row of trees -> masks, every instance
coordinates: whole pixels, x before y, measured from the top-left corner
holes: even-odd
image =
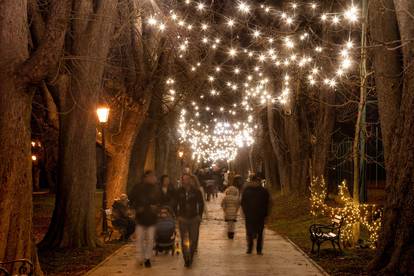
[[[370,84],[372,84],[371,95],[377,99],[384,152],[387,179],[386,186],[387,198],[384,211],[383,227],[376,256],[369,266],[371,272],[376,275],[413,274],[414,252],[412,238],[414,231],[412,223],[414,216],[414,191],[413,187],[414,159],[413,140],[414,122],[414,90],[413,86],[414,74],[412,67],[414,46],[414,2],[406,0],[380,0],[378,1],[368,1],[368,18],[364,19],[368,25],[368,55]],[[290,107],[285,109],[270,104],[262,114],[265,164],[268,178],[275,188],[286,194],[306,194],[308,183],[312,176],[319,176],[327,173],[327,161],[334,131],[336,118],[341,115],[341,109],[347,105],[357,114],[359,82],[356,80],[342,87],[335,95],[330,91],[308,91],[298,83]],[[331,40],[335,38],[321,30],[322,36]],[[351,121],[356,121],[356,115]]]
[[[56,131],[56,152],[52,150],[46,152],[50,160],[57,160],[56,204],[49,230],[39,246],[43,248],[94,247],[99,245],[95,226],[96,144],[101,138],[97,133],[95,109],[103,101],[111,105],[111,120],[107,136],[110,159],[107,170],[107,187],[109,204],[132,183],[137,181],[144,168],[157,168],[159,174],[167,172],[174,176],[177,170],[175,127],[177,102],[166,102],[164,91],[165,78],[175,73],[187,83],[182,89],[184,100],[198,98],[190,91],[198,91],[207,81],[188,77],[187,67],[177,61],[175,46],[169,37],[161,32],[148,29],[143,16],[168,8],[169,1],[163,2],[161,8],[154,1],[124,0],[61,0],[41,1],[5,0],[0,3],[0,111],[0,182],[0,260],[27,258],[35,261],[37,275],[42,275],[32,235],[32,215],[31,138],[30,121],[34,95],[43,95],[43,103],[47,111],[47,121]],[[375,89],[370,91],[377,96],[387,175],[387,200],[384,216],[384,224],[377,256],[369,267],[373,273],[390,274],[396,272],[412,274],[414,250],[413,242],[414,192],[413,187],[414,145],[414,73],[412,67],[414,46],[414,3],[409,0],[371,0],[369,4],[369,57]],[[275,188],[286,194],[305,195],[310,176],[325,174],[336,120],[344,107],[356,114],[359,88],[354,79],[343,85],[337,92],[312,90],[304,86],[303,75],[298,77],[290,105],[282,107],[270,104],[260,111],[263,149],[261,156],[266,169],[266,176]],[[335,41],[342,35],[321,29],[313,30],[325,41]],[[245,150],[240,166],[253,168],[252,160],[260,158]],[[223,58],[218,54],[204,54],[204,62],[212,65],[215,58]],[[213,8],[222,13],[227,4],[215,3]],[[221,16],[213,19],[220,23]],[[326,67],[332,66],[327,58]]]
[[[56,134],[54,140],[46,143],[45,159],[57,161],[56,201],[51,223],[45,236],[39,245],[40,249],[95,247],[100,244],[96,230],[95,195],[97,179],[96,144],[102,139],[97,133],[96,109],[102,102],[111,106],[111,119],[107,136],[110,159],[107,170],[107,187],[109,204],[118,196],[127,190],[128,183],[136,183],[145,166],[156,167],[163,173],[176,171],[175,133],[171,127],[174,119],[175,106],[165,101],[164,92],[165,79],[172,71],[180,69],[180,63],[172,63],[175,46],[159,32],[148,30],[142,17],[161,10],[158,4],[133,0],[98,0],[90,1],[78,0],[50,1],[1,1],[0,34],[0,108],[2,112],[0,119],[1,162],[0,167],[0,214],[2,222],[0,228],[0,261],[27,258],[34,261],[37,275],[43,275],[38,260],[32,232],[31,119],[33,97],[38,94],[43,95],[41,102],[46,112],[47,125],[52,126]],[[154,159],[153,164],[144,164],[150,158]],[[57,149],[52,151],[53,143]]]

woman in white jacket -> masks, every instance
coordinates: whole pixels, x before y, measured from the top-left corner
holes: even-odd
[[[240,207],[240,194],[238,189],[234,186],[229,186],[225,191],[224,193],[225,195],[222,201],[221,205],[223,209],[224,213],[224,218],[227,223],[228,231],[228,238],[230,239],[234,239],[235,225],[238,215],[238,211]]]

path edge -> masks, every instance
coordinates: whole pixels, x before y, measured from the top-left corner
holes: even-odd
[[[280,235],[280,236],[286,240],[291,244],[306,258],[324,275],[326,276],[330,276],[330,274],[328,273],[307,254],[297,245],[286,236]]]
[[[128,242],[127,244],[125,244],[116,250],[108,256],[102,261],[99,263],[94,267],[86,272],[86,273],[82,275],[85,276],[89,275],[94,272],[98,269],[104,264],[109,261],[109,259],[116,255],[117,253],[123,249],[124,249],[124,247],[128,246]]]

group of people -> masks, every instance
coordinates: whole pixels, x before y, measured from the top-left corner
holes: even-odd
[[[241,207],[245,218],[246,235],[247,243],[247,254],[251,254],[253,250],[254,242],[256,239],[256,251],[258,255],[262,255],[263,243],[263,234],[265,222],[270,210],[271,202],[270,195],[267,189],[263,187],[259,176],[255,175],[251,175],[248,183],[244,187],[242,184],[243,179],[239,176],[235,176],[231,184],[224,192],[224,197],[221,204],[224,212],[224,217],[227,224],[227,233],[229,239],[233,239],[235,234],[235,224],[237,221],[239,208]]]
[[[113,203],[113,219],[112,224],[123,230],[121,231],[123,239],[127,239],[135,232],[139,263],[146,267],[151,267],[155,236],[155,228],[158,218],[159,209],[166,206],[173,211],[178,222],[178,228],[180,233],[182,254],[184,258],[185,267],[191,267],[194,255],[198,250],[199,230],[205,208],[203,189],[197,176],[187,173],[182,175],[180,188],[174,187],[167,175],[161,176],[159,184],[153,171],[146,171],[143,176],[141,183],[137,183],[128,195],[123,195]],[[243,179],[235,177],[225,190],[223,199],[221,203],[228,229],[228,238],[233,240],[235,233],[235,227],[240,207],[243,211],[246,221],[247,245],[247,253],[252,254],[254,240],[257,239],[256,250],[258,254],[262,254],[263,242],[263,231],[270,204],[269,192],[261,185],[260,178],[253,175],[248,183],[242,188]],[[128,211],[129,207],[136,212],[133,219]]]

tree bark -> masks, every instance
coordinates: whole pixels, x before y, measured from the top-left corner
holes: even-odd
[[[96,247],[97,243],[95,217],[96,161],[96,116],[95,112],[105,64],[109,50],[110,40],[112,33],[112,22],[116,9],[117,0],[98,1],[95,6],[89,2],[76,2],[74,6],[75,18],[72,23],[73,40],[68,50],[76,59],[68,62],[67,67],[70,71],[70,75],[62,73],[58,82],[60,115],[59,172],[59,182],[57,190],[55,207],[50,225],[47,233],[40,245],[43,249],[56,248]]]
[[[23,258],[27,258],[35,262],[37,272],[42,275],[40,271],[32,235],[32,177],[30,121],[32,95],[24,89],[17,87],[13,77],[7,72],[0,71],[0,109],[2,113],[0,117],[0,156],[1,160],[0,165],[0,212],[1,216],[0,231],[0,260],[13,260]],[[16,48],[20,45],[25,46],[23,42],[19,40],[14,47]],[[24,22],[24,14],[15,14],[12,16],[22,16]],[[20,53],[25,55],[25,50],[21,49]],[[3,6],[0,6],[1,11],[6,11]],[[1,50],[0,56],[4,56]],[[0,41],[4,41],[1,36]],[[21,58],[25,58],[22,54]]]
[[[135,184],[139,183],[144,172],[145,161],[151,134],[154,131],[155,125],[152,123],[150,118],[146,118],[146,119],[138,134],[134,143],[134,147],[132,152],[132,156],[130,164],[130,172],[128,178],[127,191],[129,191]]]
[[[268,124],[267,126],[269,137],[270,143],[277,161],[276,163],[277,165],[274,169],[278,170],[278,172],[280,183],[280,189],[282,194],[288,194],[290,191],[290,184],[289,169],[290,167],[284,151],[281,147],[283,142],[281,139],[282,131],[285,131],[281,124],[279,128],[279,133],[280,134],[276,135],[275,130],[275,123],[274,116],[273,105],[267,105],[267,115],[266,119]],[[269,163],[268,166],[272,169]]]
[[[42,92],[43,102],[47,109],[47,114],[46,123],[44,128],[44,132],[42,136],[44,157],[44,166],[46,177],[47,185],[49,188],[50,192],[56,192],[57,181],[58,159],[59,137],[59,118],[58,109],[56,104],[49,90],[44,82],[42,82]]]
[[[127,185],[131,156],[133,149],[134,143],[144,121],[149,104],[145,103],[139,114],[130,110],[123,122],[123,128],[120,135],[111,138],[111,142],[114,148],[114,151],[108,164],[107,178],[106,182],[108,201],[108,206],[112,206],[114,199],[127,192]]]
[[[402,83],[401,79],[402,71],[401,53],[400,49],[391,49],[398,46],[398,42],[400,38],[394,7],[393,0],[380,0],[378,1],[370,1],[369,8],[369,26],[372,49],[374,74],[378,100],[378,105],[381,127],[382,140],[384,149],[384,155],[385,163],[388,164],[388,157],[390,153],[391,145],[391,140],[393,133],[395,117],[398,113],[401,100]]]
[[[414,275],[414,244],[413,240],[414,230],[413,224],[414,216],[414,134],[414,70],[412,66],[414,59],[414,44],[411,40],[414,36],[414,2],[407,0],[395,0],[394,3],[402,46],[403,62],[402,72],[403,82],[400,107],[393,114],[389,109],[385,115],[391,114],[395,127],[389,137],[390,146],[386,165],[387,175],[387,198],[383,218],[383,225],[376,256],[368,267],[372,275]],[[390,96],[385,86],[379,86],[377,90],[379,102]],[[395,29],[387,29],[386,37],[395,35]],[[385,70],[388,64],[380,64],[378,70]],[[390,20],[389,24],[395,27],[395,21]],[[386,58],[394,57],[390,52]],[[392,3],[388,2],[388,8]],[[389,103],[383,102],[384,106]]]
[[[70,9],[70,1],[56,1],[52,3],[45,36],[29,58],[28,45],[29,31],[27,25],[28,20],[27,15],[28,11],[26,1],[13,1],[7,0],[0,2],[0,55],[2,59],[0,66],[0,109],[3,113],[0,117],[0,140],[1,144],[0,155],[1,160],[0,165],[0,215],[2,219],[0,226],[0,260],[13,260],[23,258],[28,258],[34,263],[36,275],[43,275],[38,260],[32,232],[32,182],[30,118],[33,93],[29,85],[40,81],[54,67],[61,52]]]

